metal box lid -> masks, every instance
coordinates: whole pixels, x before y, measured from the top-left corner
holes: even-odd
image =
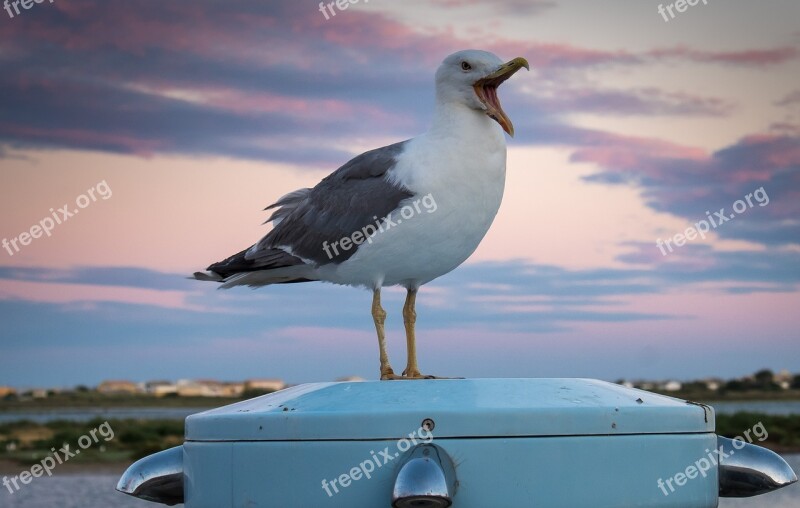
[[[396,439],[408,436],[420,428],[425,419],[433,420],[435,438],[569,436],[694,433],[713,432],[715,419],[712,408],[676,399],[592,379],[456,379],[348,382],[304,384],[246,401],[192,415],[186,419],[186,441],[267,441]]]

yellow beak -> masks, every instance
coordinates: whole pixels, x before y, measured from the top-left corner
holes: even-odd
[[[502,108],[497,95],[497,89],[499,85],[523,67],[530,71],[529,64],[525,58],[517,57],[502,65],[496,70],[490,74],[480,79],[473,84],[473,87],[477,96],[486,107],[486,114],[495,120],[512,138],[514,134],[513,124]]]

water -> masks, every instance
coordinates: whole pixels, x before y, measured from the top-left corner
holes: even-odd
[[[66,508],[153,508],[161,505],[140,500],[118,493],[114,489],[120,474],[57,474],[50,478],[46,477],[35,479],[18,492],[10,495],[6,489],[0,490],[0,506],[11,508],[49,508],[53,507]],[[769,506],[771,508],[800,508],[800,484],[795,484],[779,491],[752,498],[738,499],[721,499],[719,508],[748,508]],[[784,456],[796,471],[800,471],[800,454]]]
[[[718,402],[711,403],[717,414],[731,414],[742,411],[763,413],[773,415],[789,415],[791,414],[800,415],[800,401],[743,401],[739,402],[734,401]]]
[[[134,498],[115,491],[115,486],[119,478],[120,474],[63,474],[59,476],[56,472],[55,476],[37,478],[17,492],[10,494],[6,488],[2,488],[0,495],[0,506],[7,508],[111,508],[152,508],[167,506]]]
[[[45,423],[56,420],[65,420],[82,422],[98,418],[105,420],[112,419],[143,419],[147,420],[166,419],[183,420],[189,415],[204,411],[210,408],[83,408],[79,409],[58,409],[31,411],[8,411],[0,412],[0,423],[4,423],[22,420],[30,420],[37,423]]]

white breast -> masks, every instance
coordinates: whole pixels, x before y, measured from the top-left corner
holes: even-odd
[[[399,211],[390,216],[394,226],[384,222],[386,229],[378,232],[350,258],[341,264],[321,268],[319,274],[325,280],[342,284],[361,285],[372,288],[399,284],[408,287],[417,287],[451,271],[466,260],[474,251],[487,232],[499,208],[504,191],[506,160],[506,149],[504,136],[499,126],[484,115],[462,118],[457,129],[433,130],[412,140],[392,171],[391,177],[414,192],[415,196],[403,202]]]

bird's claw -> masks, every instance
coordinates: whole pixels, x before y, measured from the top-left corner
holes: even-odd
[[[435,379],[464,379],[462,378],[452,378],[442,377],[430,375],[424,375],[417,371],[415,372],[407,373],[405,370],[402,375],[397,375],[392,372],[388,373],[383,373],[381,376],[381,380],[412,380]]]

